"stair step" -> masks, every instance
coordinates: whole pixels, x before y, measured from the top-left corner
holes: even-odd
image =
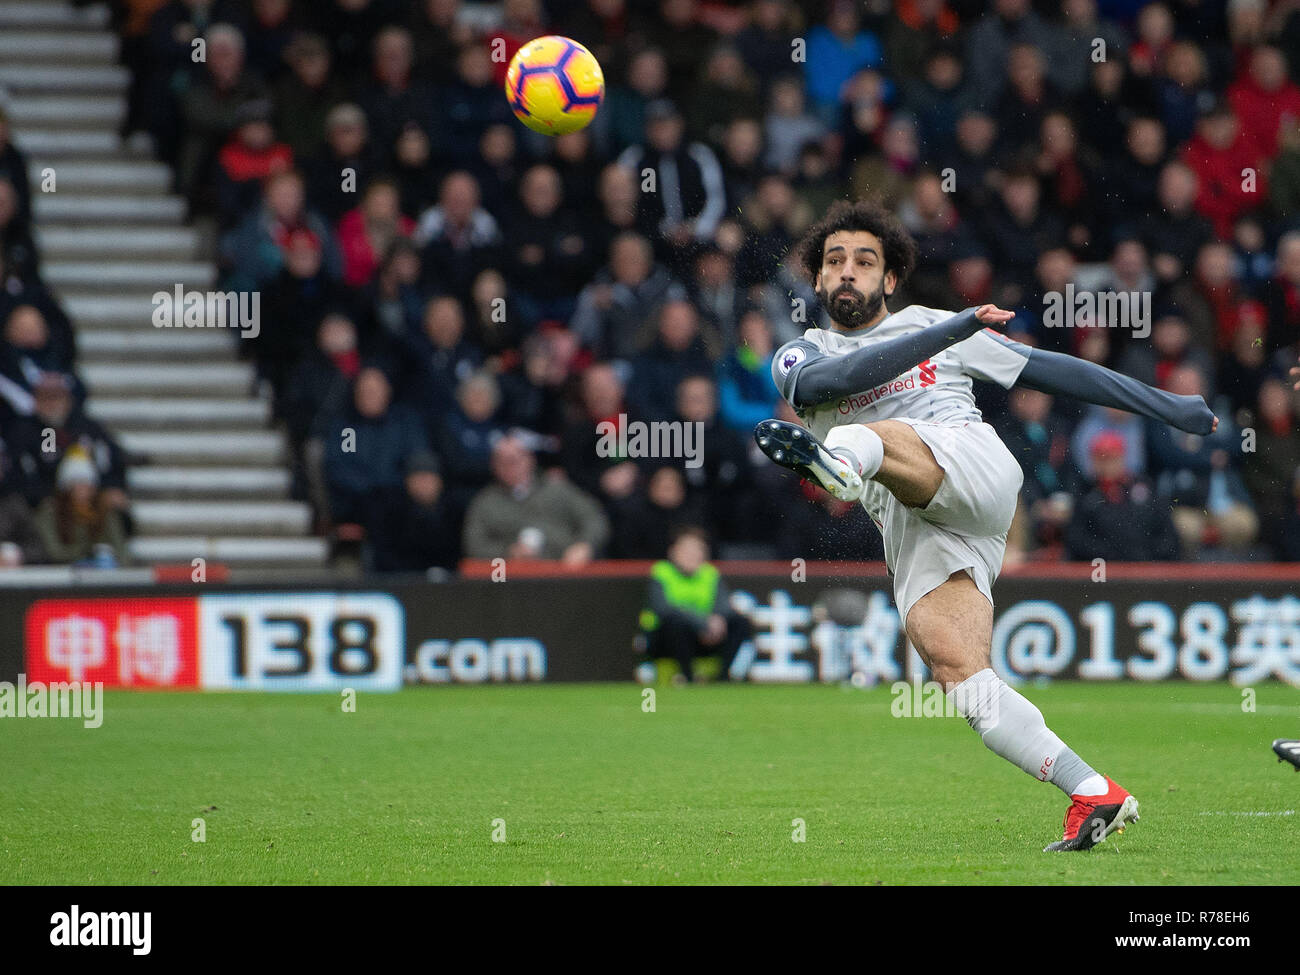
[[[67,194],[62,193],[46,194],[36,193],[33,199],[33,213],[38,222],[61,222],[84,226],[105,222],[144,223],[180,223],[185,219],[187,207],[184,198],[165,195],[117,195]]]
[[[123,431],[118,439],[127,450],[144,455],[150,464],[169,464],[234,466],[239,464],[265,465],[283,462],[285,452],[283,439],[277,432],[264,430],[222,430],[216,431],[160,432]]]
[[[291,538],[178,536],[134,537],[129,544],[133,558],[144,563],[187,563],[197,556],[210,561],[230,565],[284,566],[289,565],[323,565],[328,559],[328,544],[324,539],[311,537]]]
[[[109,229],[94,227],[49,226],[36,228],[37,243],[45,260],[102,256],[110,252],[115,258],[193,259],[197,254],[201,244],[199,232],[191,227],[147,226],[125,226]]]
[[[64,158],[83,160],[95,158],[118,159],[124,145],[116,132],[84,130],[50,129],[31,127],[14,130],[15,143],[31,158],[42,162]]]
[[[276,467],[222,467],[200,466],[186,467],[139,465],[128,470],[128,488],[133,496],[141,498],[159,497],[178,498],[192,497],[277,499],[285,497],[290,489],[291,477],[287,469]]]
[[[175,358],[191,361],[198,359],[230,359],[235,349],[234,339],[226,330],[214,328],[195,329],[156,328],[146,324],[129,330],[81,330],[77,339],[78,356],[82,362],[109,360],[130,360],[164,358]]]
[[[85,162],[73,160],[55,163],[45,161],[32,163],[29,167],[29,180],[34,187],[41,187],[44,170],[52,168],[57,192],[71,192],[75,194],[96,194],[103,195],[111,193],[166,194],[171,187],[171,170],[165,163],[136,159],[116,162]]]
[[[52,30],[0,29],[0,63],[42,61],[66,64],[110,64],[116,62],[118,55],[118,38],[109,31],[93,32]]]
[[[52,95],[21,94],[9,98],[7,109],[14,125],[23,125],[117,131],[124,119],[126,111],[125,99],[118,95],[59,94]]]
[[[124,93],[130,84],[129,70],[118,65],[5,64],[0,66],[0,84],[12,92],[110,92]],[[8,5],[0,4],[0,26],[3,26],[3,14]]]
[[[167,392],[197,396],[209,395],[248,396],[253,387],[253,370],[251,366],[243,363],[154,364],[130,365],[115,363],[87,363],[78,370],[91,394],[140,395],[157,395]]]
[[[311,528],[311,513],[308,504],[294,501],[269,501],[155,500],[132,502],[131,511],[137,535],[164,535],[181,531],[188,533],[201,532],[221,536],[248,534],[302,536]]]
[[[8,1],[0,4],[0,29],[9,30],[36,27],[53,27],[63,30],[103,30],[109,26],[110,12],[106,4],[98,4],[77,8],[68,3],[40,2],[33,0],[18,2]]]
[[[42,277],[49,286],[56,289],[79,288],[85,289],[102,288],[139,288],[165,292],[170,296],[176,283],[180,283],[187,289],[208,290],[217,278],[216,266],[209,262],[189,262],[175,261],[142,263],[137,261],[47,261],[42,263]]]
[[[262,431],[270,419],[270,403],[259,400],[208,398],[90,398],[86,405],[91,417],[117,431],[183,427],[200,428],[211,426],[233,429],[255,428]]]

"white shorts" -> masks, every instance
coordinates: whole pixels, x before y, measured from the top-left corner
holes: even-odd
[[[900,617],[905,626],[908,612],[920,598],[945,582],[953,572],[965,570],[992,604],[992,585],[1000,571],[1007,538],[1024,476],[1019,464],[988,423],[972,422],[949,426],[903,418],[894,418],[911,425],[930,448],[946,475],[932,500],[923,508],[907,507],[876,481],[869,481],[861,502],[882,532],[887,565],[893,575],[895,599]]]

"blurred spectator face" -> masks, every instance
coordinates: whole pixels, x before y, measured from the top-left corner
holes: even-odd
[[[495,307],[501,307],[493,303],[498,299],[504,300],[507,296],[507,286],[503,275],[495,269],[485,269],[476,277],[472,287],[472,299],[478,312],[481,317],[488,318]]]
[[[854,5],[846,0],[833,0],[827,18],[827,27],[838,37],[845,40],[853,38],[858,32],[860,22],[858,14]]]
[[[318,329],[317,346],[324,353],[331,356],[344,354],[353,351],[356,347],[357,341],[355,325],[347,318],[338,314],[330,314],[323,319]]]
[[[662,94],[667,86],[668,74],[666,59],[658,49],[648,49],[637,54],[632,60],[628,68],[628,85],[643,98],[652,99]]]
[[[42,422],[56,428],[62,427],[71,415],[73,403],[70,390],[60,381],[39,382],[34,392],[34,411],[37,418]]]
[[[578,163],[587,159],[591,153],[591,136],[589,130],[584,129],[576,132],[566,133],[555,137],[553,144],[556,158],[569,163]]]
[[[454,297],[442,296],[430,300],[426,306],[423,318],[423,326],[425,334],[436,347],[442,349],[452,349],[460,342],[464,332],[464,316],[459,302]]]
[[[377,419],[385,415],[391,402],[391,387],[384,373],[374,368],[365,368],[360,371],[355,382],[354,395],[354,404],[361,416],[367,419]]]
[[[288,15],[291,5],[289,0],[253,0],[254,14],[259,25],[270,27],[274,27],[284,22]]]
[[[328,144],[335,155],[341,158],[351,158],[360,154],[364,148],[368,137],[368,129],[363,112],[354,106],[344,106],[330,113],[326,136]]]
[[[690,347],[698,332],[698,319],[693,305],[686,301],[679,300],[666,303],[660,313],[659,334],[661,340],[667,349],[675,351],[683,351]]]
[[[941,91],[951,91],[960,85],[963,74],[963,67],[961,61],[950,52],[942,51],[933,55],[925,64],[925,79],[932,86]]]
[[[1040,192],[1037,180],[1031,176],[1019,175],[1010,177],[1005,181],[1002,192],[1002,199],[1007,209],[1016,220],[1022,223],[1032,222],[1037,216]]]
[[[301,43],[290,59],[290,66],[298,80],[306,87],[313,90],[321,88],[328,79],[331,65],[328,47],[317,37]]]
[[[763,313],[758,311],[748,311],[741,319],[737,328],[739,343],[754,351],[760,358],[765,360],[770,357],[773,351],[773,340],[771,330]]]
[[[1012,49],[1008,58],[1007,77],[1011,85],[1018,91],[1025,94],[1034,93],[1040,88],[1044,77],[1044,67],[1041,54],[1029,44],[1017,44]]]
[[[1248,216],[1240,219],[1234,224],[1234,239],[1238,247],[1249,253],[1258,253],[1264,249],[1266,242],[1264,229],[1257,219]]]
[[[760,155],[762,148],[762,129],[760,123],[756,120],[745,118],[738,118],[729,123],[725,131],[723,139],[724,154],[729,161],[740,167],[747,167],[753,165]]]
[[[1153,347],[1159,355],[1165,358],[1181,358],[1187,350],[1190,343],[1191,334],[1187,323],[1180,316],[1163,316],[1157,321],[1153,329],[1151,338]]]
[[[879,72],[869,69],[864,69],[854,74],[848,82],[844,90],[843,99],[856,107],[867,106],[878,106],[883,102],[885,93],[885,82],[883,77]]]
[[[304,188],[301,178],[294,173],[283,173],[271,178],[265,190],[265,199],[267,207],[276,220],[283,223],[297,223],[302,215],[304,203]]]
[[[996,0],[994,7],[996,14],[1005,20],[1012,21],[1022,18],[1029,9],[1029,0]]]
[[[7,227],[17,214],[17,196],[13,184],[6,178],[0,178],[0,228]]]
[[[1249,368],[1256,368],[1262,365],[1266,358],[1262,341],[1265,334],[1265,323],[1260,319],[1243,317],[1232,337],[1232,355],[1236,361]]]
[[[726,254],[718,250],[706,250],[696,260],[696,281],[699,286],[706,288],[719,288],[724,286],[730,278],[732,270],[732,263]]]
[[[1133,282],[1138,280],[1146,273],[1147,263],[1145,247],[1137,240],[1127,240],[1119,242],[1112,256],[1111,265],[1118,277],[1125,282]]]
[[[1259,41],[1265,33],[1265,18],[1268,6],[1265,0],[1234,0],[1228,4],[1229,36],[1234,46],[1249,46]]]
[[[1137,28],[1140,39],[1149,46],[1157,49],[1167,44],[1172,39],[1174,27],[1173,17],[1168,9],[1161,4],[1153,3],[1142,9],[1137,20]]]
[[[711,423],[716,414],[716,397],[713,381],[705,376],[693,376],[682,381],[678,386],[676,396],[676,407],[679,418],[687,422],[696,422]]]
[[[430,156],[430,143],[427,135],[418,124],[408,123],[397,138],[394,149],[396,160],[401,166],[413,169],[418,169],[426,165]]]
[[[1208,114],[1200,119],[1197,124],[1197,131],[1210,145],[1218,149],[1227,149],[1236,141],[1238,130],[1238,123],[1235,115],[1227,108]]]
[[[1190,210],[1195,200],[1198,189],[1198,179],[1193,170],[1184,163],[1175,161],[1168,164],[1161,170],[1158,189],[1159,198],[1162,205],[1167,211],[1176,214],[1185,213]]]
[[[473,422],[481,423],[489,421],[498,409],[500,397],[497,383],[489,374],[478,373],[470,376],[460,384],[457,395],[458,402],[466,417]]]
[[[443,485],[442,479],[435,471],[414,471],[406,476],[405,482],[407,491],[412,500],[426,507],[433,507],[441,497]]]
[[[401,216],[398,190],[391,184],[384,182],[376,182],[368,187],[362,201],[362,212],[367,223],[372,225],[379,224],[390,226],[395,225]]]
[[[398,285],[413,285],[417,282],[420,275],[421,267],[419,255],[414,246],[410,246],[409,241],[395,247],[391,252],[383,269],[383,273]]]
[[[469,223],[479,204],[479,194],[476,180],[468,173],[461,172],[449,175],[443,182],[439,203],[447,221],[456,226],[463,226]]]
[[[1171,81],[1185,89],[1194,89],[1203,84],[1205,77],[1205,62],[1199,47],[1191,42],[1178,42],[1170,48],[1165,61],[1165,72]]]
[[[29,305],[22,305],[12,311],[5,324],[4,337],[7,343],[19,350],[33,351],[43,349],[48,343],[48,329],[44,317],[38,309]]]
[[[1210,242],[1203,246],[1198,254],[1196,265],[1196,277],[1206,288],[1215,289],[1229,285],[1232,280],[1233,254],[1231,248],[1224,242]]]
[[[674,115],[653,120],[648,122],[646,128],[648,141],[657,151],[666,152],[672,152],[680,147],[684,131],[684,125],[680,116]]]
[[[292,276],[305,280],[315,277],[320,271],[322,264],[322,251],[319,243],[313,234],[302,232],[291,235],[287,246],[284,251],[285,266]]]
[[[984,155],[990,150],[996,137],[996,125],[990,117],[982,113],[968,113],[959,119],[956,132],[958,142],[962,150],[969,155],[979,157]]]
[[[596,364],[589,367],[583,375],[581,385],[583,404],[589,416],[594,419],[602,419],[613,416],[620,412],[623,402],[624,391],[615,371],[611,366],[604,364]]]
[[[472,44],[462,48],[457,64],[458,78],[469,87],[480,88],[491,85],[493,81],[493,67],[490,53],[487,47],[479,44]]]
[[[633,286],[638,285],[647,279],[653,266],[652,250],[648,241],[639,236],[624,236],[616,239],[611,248],[611,270],[614,280],[618,283]]]
[[[715,241],[724,252],[734,258],[744,245],[746,237],[746,230],[738,221],[732,218],[725,218],[719,223],[715,236]]]
[[[802,87],[796,80],[784,78],[773,84],[771,95],[771,109],[774,114],[786,118],[797,118],[804,113],[805,101]]]
[[[1105,328],[1091,328],[1085,332],[1079,346],[1079,357],[1088,361],[1099,364],[1105,363],[1109,359],[1111,348],[1109,334]]]
[[[706,77],[708,81],[721,87],[732,89],[739,89],[744,87],[746,79],[744,62],[733,48],[725,47],[714,51],[706,64]]]
[[[1113,100],[1121,90],[1124,76],[1124,68],[1121,62],[1115,58],[1093,64],[1090,80],[1090,84],[1094,92],[1107,101]]]
[[[1037,390],[1017,386],[1012,393],[1010,401],[1010,406],[1014,415],[1026,422],[1041,424],[1046,421],[1050,411],[1052,400],[1050,395]]]
[[[702,539],[692,533],[684,533],[673,542],[668,551],[668,558],[682,573],[689,576],[695,574],[707,561],[709,552],[707,546]]]
[[[1122,440],[1114,435],[1101,434],[1095,438],[1090,454],[1096,479],[1100,481],[1118,481],[1127,480],[1129,474]]]
[[[1300,284],[1300,233],[1285,233],[1279,241],[1276,261],[1278,274],[1292,284]]]
[[[1071,253],[1063,248],[1054,248],[1041,254],[1037,263],[1037,277],[1044,291],[1062,292],[1075,275],[1076,263]]]
[[[647,495],[652,504],[663,510],[673,510],[681,506],[686,496],[685,482],[681,471],[672,466],[664,466],[657,469],[651,477],[647,486]]]
[[[559,175],[551,166],[537,165],[528,170],[523,179],[520,191],[521,200],[525,208],[531,216],[543,219],[551,217],[560,206],[562,187]]]
[[[942,188],[942,182],[938,176],[932,173],[927,173],[920,176],[913,185],[913,202],[919,215],[926,221],[932,221],[945,214],[948,208],[948,199]]]
[[[1130,123],[1127,131],[1126,142],[1129,152],[1136,160],[1144,165],[1155,165],[1163,157],[1165,149],[1164,129],[1161,123],[1152,119],[1140,118]]]
[[[374,41],[374,72],[377,79],[383,84],[390,87],[404,87],[409,77],[413,61],[413,47],[410,35],[406,30],[396,27],[388,27],[380,32]]]
[[[1258,397],[1258,411],[1262,422],[1270,427],[1279,428],[1289,426],[1292,416],[1290,396],[1285,385],[1276,379],[1267,379],[1261,384]]]
[[[1187,366],[1172,369],[1168,379],[1168,391],[1177,395],[1187,395],[1203,396],[1205,389],[1204,380],[1198,368]]]
[[[539,0],[505,0],[503,7],[503,13],[505,21],[511,24],[526,25],[537,24],[541,22],[542,12]]]
[[[599,182],[598,195],[607,214],[622,211],[635,211],[638,194],[636,177],[630,169],[611,163],[602,170]]]
[[[1044,151],[1056,159],[1064,159],[1073,156],[1077,148],[1077,137],[1074,126],[1069,117],[1061,113],[1053,112],[1045,117],[1041,129],[1041,140]]]
[[[493,474],[501,484],[509,488],[525,487],[531,483],[535,469],[535,457],[517,438],[507,436],[501,439],[493,450],[492,459]]]
[[[887,158],[908,163],[915,162],[919,154],[919,149],[915,124],[908,117],[896,116],[886,126],[882,140],[882,149]]]
[[[786,180],[777,176],[767,176],[761,182],[758,188],[757,203],[772,221],[782,223],[788,220],[794,207],[795,199],[793,190]]]
[[[1260,88],[1268,92],[1277,92],[1287,83],[1287,65],[1284,55],[1276,48],[1267,46],[1257,48],[1251,58],[1250,65],[1250,76]]]
[[[516,150],[516,142],[514,133],[508,125],[497,124],[488,127],[480,138],[479,151],[483,161],[492,167],[504,165],[514,158]]]
[[[971,300],[986,294],[992,278],[993,271],[991,263],[987,258],[980,256],[972,256],[953,261],[949,268],[950,283],[959,296]]]
[[[1063,9],[1068,25],[1081,27],[1093,24],[1096,19],[1096,5],[1095,0],[1064,0]]]
[[[209,75],[218,88],[225,89],[234,85],[242,72],[244,64],[244,47],[242,38],[234,28],[223,30],[210,29],[207,36],[207,63]]]
[[[258,152],[263,151],[272,145],[275,137],[273,129],[269,121],[265,120],[250,121],[239,127],[237,134],[237,138],[240,143],[251,151]]]
[[[753,22],[764,31],[773,32],[781,30],[785,26],[788,15],[786,3],[782,0],[760,0],[754,6],[751,11]]]

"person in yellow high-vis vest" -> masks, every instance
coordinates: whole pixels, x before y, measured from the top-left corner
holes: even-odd
[[[677,662],[686,681],[695,679],[694,659],[701,657],[717,657],[720,663],[719,680],[728,680],[730,665],[739,647],[753,632],[749,621],[730,607],[728,590],[717,567],[709,563],[709,541],[705,530],[695,526],[682,526],[675,531],[665,559],[652,565],[648,587],[647,607],[641,613],[640,622],[648,661],[672,659]]]

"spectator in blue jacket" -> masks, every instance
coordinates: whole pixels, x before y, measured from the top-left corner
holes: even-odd
[[[717,380],[720,416],[725,425],[748,435],[759,422],[773,415],[775,398],[770,376],[770,363],[774,351],[771,328],[761,310],[753,309],[743,314],[738,327],[739,344],[720,361],[717,368]]]

